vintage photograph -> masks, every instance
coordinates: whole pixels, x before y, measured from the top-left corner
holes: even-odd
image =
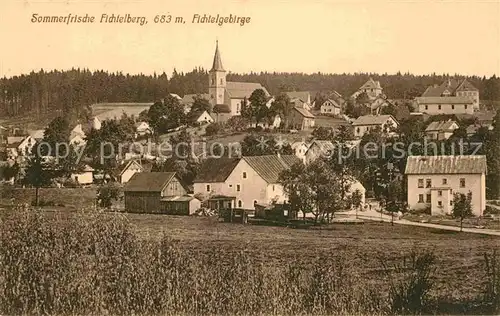
[[[25,1],[7,0],[0,1],[0,286],[0,315],[500,315],[500,1],[362,0],[281,1],[247,0],[107,0]]]

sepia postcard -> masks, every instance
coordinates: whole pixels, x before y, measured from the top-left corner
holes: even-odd
[[[287,0],[283,1],[245,0],[1,0],[0,5],[0,311],[0,315],[500,315],[500,0]]]

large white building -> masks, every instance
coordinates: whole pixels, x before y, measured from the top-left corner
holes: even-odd
[[[390,133],[400,125],[395,118],[391,115],[364,115],[366,116],[361,116],[352,122],[352,125],[354,129],[354,136],[359,138],[368,133],[372,130],[379,128],[384,133]]]
[[[407,198],[409,208],[416,210],[430,208],[432,215],[437,215],[450,214],[453,209],[453,198],[455,193],[461,193],[465,194],[472,193],[472,211],[475,216],[482,216],[486,206],[486,185],[485,181],[486,169],[486,156],[463,156],[411,156],[407,158],[407,163],[405,173],[407,177]]]
[[[475,110],[479,109],[479,91],[469,82],[465,79],[460,82],[452,79],[448,79],[441,84],[428,87],[421,97],[416,98],[417,107],[419,112],[431,115],[450,114],[472,114]]]

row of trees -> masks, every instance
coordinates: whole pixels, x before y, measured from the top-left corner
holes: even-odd
[[[101,102],[153,102],[166,96],[168,92],[179,94],[180,96],[208,91],[208,72],[202,68],[196,68],[186,73],[174,71],[170,79],[165,73],[149,75],[134,75],[84,69],[73,69],[65,71],[37,71],[29,74],[0,79],[0,115],[10,116],[30,114],[53,113],[57,111],[62,114],[72,113],[73,116],[84,118],[90,104]],[[343,95],[348,96],[358,89],[370,76],[380,81],[385,93],[391,98],[398,99],[409,98],[420,95],[427,86],[440,83],[450,76],[433,74],[424,76],[398,73],[393,75],[384,74],[380,75],[363,73],[351,74],[331,74],[275,73],[262,72],[246,74],[228,74],[227,81],[260,82],[273,96],[285,91],[292,91],[296,90],[326,93],[335,90]],[[466,78],[480,90],[481,98],[485,100],[500,100],[500,79],[495,76],[489,78],[473,76]]]

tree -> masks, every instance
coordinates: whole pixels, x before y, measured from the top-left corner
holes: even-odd
[[[221,124],[219,123],[212,123],[205,128],[205,132],[206,136],[209,136],[216,135],[222,131],[223,130]]]
[[[246,136],[243,140],[241,144],[242,156],[252,156],[273,155],[278,153],[286,155],[290,155],[294,153],[290,145],[283,142],[279,143],[274,137],[268,136],[260,136],[256,134],[251,134]]]
[[[152,169],[153,172],[175,172],[184,183],[188,185],[192,185],[197,173],[199,169],[199,164],[192,159],[186,159],[182,160],[174,158],[170,158],[159,164],[155,164]]]
[[[382,108],[381,113],[381,114],[385,115],[389,115],[396,116],[397,112],[397,109],[395,105],[391,102],[390,101],[387,105]]]
[[[460,219],[460,231],[463,231],[463,220],[468,217],[472,216],[472,192],[469,191],[468,195],[461,193],[455,193],[454,196],[453,202],[452,217]]]
[[[244,117],[241,115],[239,116],[234,116],[227,120],[225,124],[228,130],[229,130],[233,132],[239,132],[243,131],[247,129],[249,125],[249,121]]]
[[[311,213],[314,209],[314,196],[312,191],[305,181],[305,166],[301,163],[296,164],[292,165],[290,169],[287,169],[282,172],[279,177],[279,183],[282,184],[284,192],[287,194],[291,210],[296,215],[300,210],[303,216],[304,222],[307,214]]]
[[[488,172],[486,180],[487,180],[487,187],[490,198],[500,198],[500,111],[497,111],[496,115],[495,115],[493,124],[493,128],[484,147],[486,152]]]
[[[24,177],[24,181],[35,188],[35,206],[39,206],[39,189],[44,186],[50,185],[51,181],[53,177],[52,171],[49,165],[42,155],[41,152],[40,144],[36,143],[32,148],[30,156],[28,159],[25,178]]]
[[[367,93],[365,92],[361,92],[361,93],[357,95],[356,99],[356,103],[359,104],[363,104],[363,105],[371,101]]]
[[[206,111],[209,113],[213,112],[212,111],[212,107],[209,101],[199,95],[197,95],[194,99],[194,101],[191,107],[190,113],[191,112],[197,113],[201,112]]]
[[[241,109],[240,114],[241,112],[241,117],[248,121],[252,121],[253,117],[252,110],[253,109],[249,106],[247,98],[245,97],[241,103]]]
[[[180,132],[170,137],[170,142],[171,144],[177,159],[181,159],[192,158],[193,155],[192,140],[191,136],[185,129]]]
[[[268,109],[267,106],[267,97],[263,89],[258,89],[254,91],[253,91],[249,99],[252,116],[255,120],[257,126],[264,118],[268,117],[267,116]]]
[[[360,207],[361,209],[362,199],[362,194],[360,190],[358,189],[357,189],[352,193],[351,198],[351,200],[352,204],[356,211],[356,218],[358,218],[358,211]]]
[[[274,113],[280,116],[280,117],[284,123],[284,129],[288,129],[289,124],[288,120],[292,111],[294,106],[289,97],[286,93],[280,93],[275,99],[272,103],[270,108],[270,112]]]
[[[51,121],[47,127],[44,132],[44,136],[43,141],[46,145],[40,147],[43,156],[47,155],[60,157],[66,155],[66,146],[58,146],[58,144],[63,144],[67,145],[69,140],[71,130],[69,123],[67,119],[62,117],[57,117]]]
[[[114,201],[118,201],[120,197],[121,191],[120,187],[117,184],[113,183],[109,183],[103,185],[98,188],[97,193],[97,201],[100,207],[106,208],[110,208],[112,206],[113,202]]]
[[[148,122],[151,127],[156,135],[165,133],[169,130],[180,126],[186,123],[186,117],[183,106],[180,103],[178,99],[170,95],[169,95],[161,102],[159,101],[154,103],[150,108],[148,112]]]
[[[320,126],[320,127],[315,128],[311,134],[316,140],[328,140],[332,139],[333,131],[331,128],[324,127]]]

